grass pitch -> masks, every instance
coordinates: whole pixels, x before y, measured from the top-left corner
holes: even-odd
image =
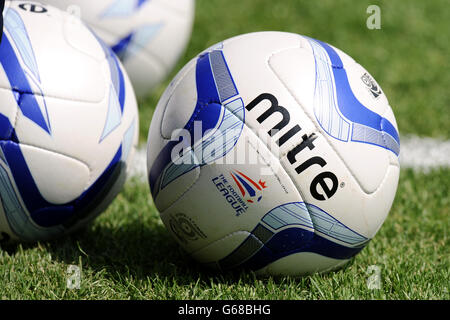
[[[131,180],[106,212],[84,231],[57,241],[35,244],[3,245],[0,251],[0,299],[7,299],[450,299],[449,289],[450,271],[449,246],[450,169],[442,168],[427,173],[402,169],[397,195],[392,210],[380,231],[364,250],[341,271],[299,278],[259,278],[251,273],[213,273],[200,267],[188,258],[166,231],[152,202],[147,185],[137,180]],[[381,10],[381,30],[366,29],[367,7],[372,3],[368,1],[279,1],[257,0],[251,1],[197,0],[196,20],[190,45],[179,64],[177,70],[203,49],[222,40],[242,33],[265,30],[279,30],[299,33],[326,41],[345,51],[372,73],[387,95],[396,116],[401,134],[412,134],[450,139],[448,55],[449,49],[450,12],[446,1],[376,1]],[[140,102],[141,142],[145,143],[152,112],[169,79],[147,99]],[[70,265],[79,266],[81,273],[80,288],[69,289],[66,282],[73,275],[67,271]],[[375,274],[379,274],[380,283],[369,282]]]
[[[412,0],[407,2],[396,0],[391,1],[347,0],[322,0],[318,1],[296,0],[271,1],[267,0],[228,1],[224,0],[196,0],[196,17],[192,37],[188,48],[172,76],[188,61],[208,47],[225,39],[245,33],[260,31],[283,31],[301,34],[327,42],[347,53],[368,70],[381,86],[389,100],[396,117],[401,134],[412,134],[450,139],[450,96],[447,89],[450,84],[449,40],[450,20],[450,13],[447,0],[434,0],[430,1]],[[141,139],[145,142],[154,106],[172,77],[168,78],[149,98],[141,103]],[[381,11],[381,30],[371,30],[367,28],[366,21],[371,14],[366,13],[368,5],[377,4]]]
[[[402,171],[397,197],[391,212],[380,231],[372,241],[342,270],[322,275],[315,275],[301,278],[279,277],[258,278],[253,273],[214,273],[201,268],[195,262],[191,261],[167,233],[148,195],[148,188],[139,183],[131,181],[109,209],[89,228],[82,232],[62,240],[34,245],[5,246],[0,254],[0,298],[5,299],[335,299],[449,299],[450,264],[449,259],[449,209],[450,169],[434,170],[428,174],[407,170]],[[67,281],[72,273],[67,273],[69,265],[78,265],[81,270],[80,289],[67,289]],[[378,271],[380,278],[379,285],[367,284]]]

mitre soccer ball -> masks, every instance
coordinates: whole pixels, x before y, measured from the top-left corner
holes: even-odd
[[[190,37],[194,16],[195,0],[60,0],[42,0],[43,3],[47,3],[80,16],[113,50],[121,59],[128,73],[138,97],[142,97],[150,93],[153,88],[161,82],[174,67],[185,48]]]
[[[382,90],[369,73],[345,53],[324,42],[296,34],[277,32],[260,32],[235,37],[213,46],[192,60],[176,76],[159,101],[150,128],[148,140],[148,173],[151,192],[162,219],[169,232],[190,255],[203,264],[220,270],[249,269],[262,274],[297,275],[328,271],[340,267],[364,248],[377,232],[388,214],[395,195],[399,176],[399,135],[394,115]]]
[[[137,141],[138,121],[136,98],[126,73],[114,53],[104,44],[78,19],[55,8],[28,1],[7,1],[4,12],[4,32],[0,48],[0,231],[2,238],[30,241],[54,238],[81,227],[104,210],[120,190],[126,177],[126,168],[131,159]]]

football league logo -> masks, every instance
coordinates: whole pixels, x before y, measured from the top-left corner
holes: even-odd
[[[230,173],[232,177],[239,189],[244,200],[250,203],[259,202],[262,198],[262,190],[267,188],[266,182],[261,180],[261,179],[257,182],[256,182],[240,171],[234,171]]]

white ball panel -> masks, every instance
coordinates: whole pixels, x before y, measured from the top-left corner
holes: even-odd
[[[272,275],[277,276],[281,275],[286,276],[291,276],[308,275],[317,272],[327,272],[345,265],[350,260],[343,260],[335,259],[319,255],[319,254],[308,252],[303,252],[299,253],[296,253],[282,258],[271,263],[265,267],[257,271],[256,274]]]
[[[393,203],[395,197],[399,179],[400,171],[400,165],[389,165],[385,178],[382,182],[377,191],[373,194],[370,197],[365,208],[365,216],[367,223],[370,227],[370,232],[369,237],[373,238],[380,228],[387,217]]]
[[[85,164],[79,161],[61,154],[48,151],[38,148],[21,144],[21,149],[29,169],[38,188],[43,198],[49,202],[56,205],[63,204],[73,201],[81,195],[90,184],[90,168]]]
[[[200,168],[197,167],[189,172],[177,178],[176,183],[171,183],[164,188],[158,195],[158,196],[154,201],[159,211],[163,212],[179,199],[186,193],[189,192],[192,187],[196,182],[199,178],[200,174]]]
[[[0,101],[3,101],[0,105],[0,113],[9,119],[10,123],[14,124],[15,123],[18,110],[16,101],[15,101],[14,97],[11,93],[11,90],[6,88],[1,88],[0,86]],[[3,73],[0,72],[0,80],[3,76]]]
[[[229,39],[223,42],[223,52],[231,73],[245,105],[247,105],[263,93],[273,94],[278,101],[278,105],[282,106],[290,112],[290,120],[289,125],[285,127],[277,134],[273,136],[274,141],[278,139],[296,124],[300,126],[302,130],[280,148],[275,150],[279,155],[283,155],[301,141],[301,135],[309,135],[317,129],[302,109],[286,86],[275,77],[271,62],[276,53],[284,50],[297,49],[302,45],[299,36],[287,33],[266,32],[264,33],[253,33]],[[260,124],[256,119],[271,106],[270,101],[264,100],[253,108],[251,112],[246,111],[246,126],[253,129],[264,141],[269,142],[267,132],[282,120],[281,114],[275,113]]]
[[[314,119],[314,114],[310,112],[310,106],[313,106],[314,102],[314,93],[316,84],[314,80],[315,78],[315,63],[313,55],[307,49],[301,48],[291,48],[278,51],[271,56],[268,62],[272,72],[282,83],[295,99],[295,103],[299,105],[298,109],[301,109],[301,112],[305,112],[310,119]],[[289,64],[285,63],[289,60]]]
[[[177,78],[174,81],[173,87],[170,89],[172,93],[167,103],[161,125],[161,133],[164,138],[171,139],[174,130],[183,128],[190,118],[196,106],[197,101],[195,61],[191,61],[185,69],[180,73],[183,80],[179,82]],[[179,110],[182,105],[183,111]]]
[[[41,88],[47,96],[58,97],[78,101],[97,102],[103,99],[106,93],[105,79],[97,59],[102,53],[101,48],[93,35],[75,18],[50,6],[47,7],[48,11],[45,15],[31,13],[18,8],[21,2],[15,0],[11,5],[12,9],[16,10],[21,16],[26,27],[36,60],[40,77]],[[36,89],[34,93],[39,93]]]
[[[114,0],[95,1],[87,0],[44,0],[44,2],[64,10],[71,7],[75,7],[79,10],[81,17],[108,45],[113,46],[126,37],[143,27],[154,27],[156,31],[146,44],[138,44],[139,50],[128,49],[123,62],[135,87],[137,96],[144,96],[153,88],[162,81],[173,68],[186,46],[191,34],[194,16],[195,0],[158,1],[154,0],[145,2],[138,7],[130,1],[128,5],[128,10],[118,10],[118,3]],[[106,14],[115,6],[116,14]]]
[[[211,263],[216,262],[225,257],[234,251],[250,234],[248,231],[236,231],[216,241],[215,241],[200,249],[189,253],[192,257],[202,263]]]
[[[117,138],[105,140],[105,143],[99,144],[100,138],[103,130],[104,122],[98,119],[105,119],[107,111],[106,106],[93,105],[88,103],[84,103],[46,97],[46,103],[51,125],[52,134],[50,135],[40,127],[21,113],[19,113],[15,128],[17,135],[22,143],[69,156],[89,164],[92,170],[93,177],[98,177],[109,163],[117,150],[122,137],[118,131],[111,134]]]
[[[191,68],[195,67],[196,60],[194,59],[182,68],[163,93],[159,100],[154,112],[149,130],[147,149],[147,169],[149,170],[151,166],[164,146],[171,138],[172,133],[170,129],[177,129],[185,126],[180,122],[179,117],[188,120],[190,116],[189,112],[182,112],[177,108],[174,110],[175,114],[169,118],[169,122],[166,126],[164,119],[166,115],[166,110],[169,102],[174,92],[180,83],[184,83],[183,79]],[[185,95],[191,95],[195,93],[188,91]],[[172,117],[176,117],[177,120],[172,123]],[[166,130],[163,130],[163,126],[165,126]],[[169,129],[167,129],[169,125]]]
[[[282,51],[271,56],[270,64],[277,78],[287,87],[289,91],[295,98],[302,110],[307,113],[311,122],[315,123],[316,129],[324,133],[324,137],[334,146],[334,151],[343,159],[365,193],[371,193],[375,191],[383,179],[385,175],[389,161],[388,151],[377,146],[360,143],[356,143],[342,142],[328,135],[317,121],[314,110],[314,97],[315,71],[314,67],[315,63],[311,52],[307,58],[307,50],[301,48]],[[385,105],[381,108],[385,109],[388,105]],[[284,61],[290,61],[289,65]],[[372,170],[366,170],[369,166]]]
[[[104,53],[101,49],[101,45],[98,40],[90,29],[86,27],[85,23],[80,19],[74,15],[70,15],[66,17],[64,22],[63,27],[64,36],[68,44],[77,50],[94,59],[100,61],[104,60]]]

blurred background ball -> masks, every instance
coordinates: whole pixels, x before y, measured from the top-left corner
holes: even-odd
[[[79,19],[53,7],[27,1],[7,1],[4,13],[4,33],[0,49],[0,237],[31,241],[54,238],[83,226],[105,210],[120,190],[125,180],[127,167],[131,160],[138,138],[138,118],[136,98],[125,70],[116,55],[89,30]]]
[[[326,43],[297,34],[278,32],[259,32],[234,37],[210,48],[192,60],[179,72],[160,99],[150,126],[147,157],[150,189],[162,220],[171,234],[190,255],[205,265],[224,270],[239,268],[250,269],[266,274],[297,275],[328,271],[341,266],[363,249],[381,227],[391,207],[396,192],[400,169],[399,160],[400,143],[395,117],[381,88],[367,71],[344,52]]]
[[[174,67],[187,45],[190,38],[194,17],[195,0],[61,0],[42,0],[42,3],[47,3],[80,16],[113,50],[119,56],[128,72],[138,98],[150,93],[152,89],[162,81]]]

